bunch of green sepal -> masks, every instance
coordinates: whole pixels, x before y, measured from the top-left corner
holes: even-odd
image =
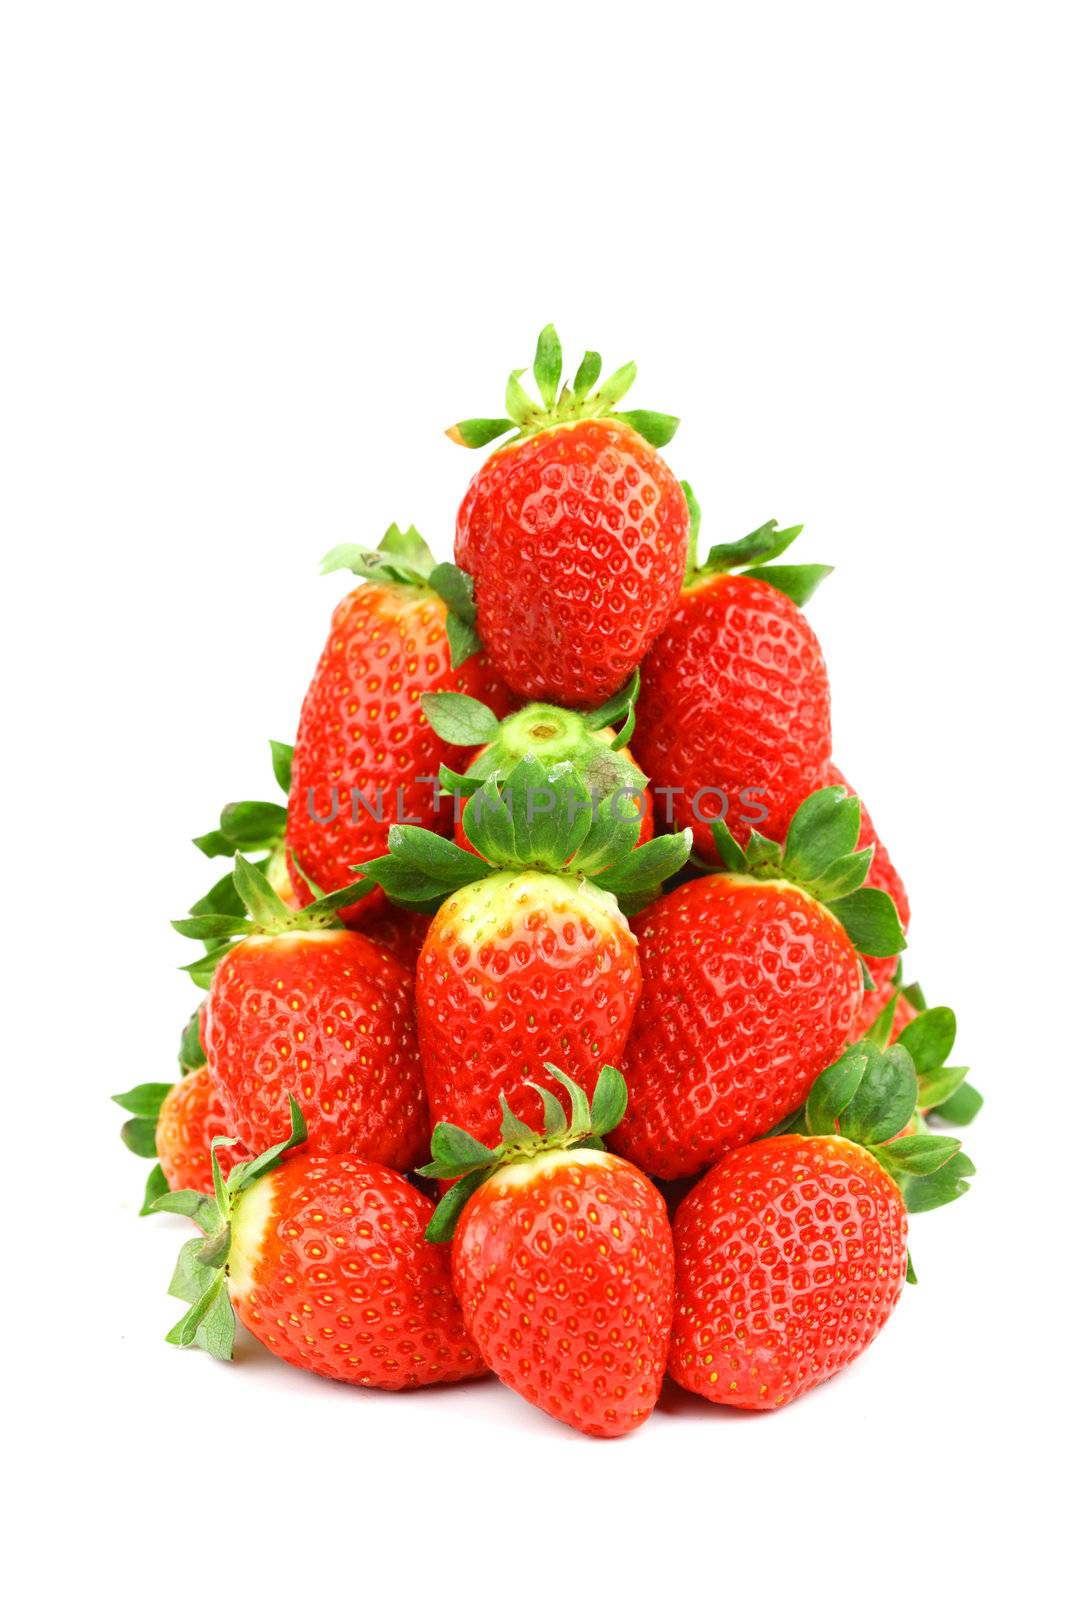
[[[714,823],[711,829],[725,870],[763,880],[785,880],[804,890],[828,909],[843,926],[861,959],[866,989],[874,987],[862,955],[888,958],[907,947],[897,908],[886,892],[864,885],[874,853],[874,846],[856,851],[861,822],[860,801],[839,785],[818,789],[796,809],[783,846],[753,830],[743,850],[722,820]]]
[[[388,832],[388,854],[352,867],[368,881],[379,884],[389,899],[408,908],[432,912],[460,888],[499,872],[530,870],[595,878],[596,887],[614,894],[624,912],[636,911],[656,896],[663,881],[681,868],[692,848],[692,831],[660,836],[639,847],[640,811],[632,797],[616,794],[597,800],[569,762],[547,767],[534,755],[524,755],[504,780],[492,778],[477,787],[468,800],[462,823],[474,853],[424,828],[395,823]]]
[[[446,431],[453,441],[469,448],[480,448],[506,434],[509,443],[562,424],[609,417],[628,425],[658,449],[669,442],[677,430],[679,418],[646,410],[617,411],[616,407],[632,386],[638,372],[632,360],[599,383],[602,365],[599,353],[586,351],[571,383],[562,383],[563,357],[561,344],[554,326],[549,324],[539,334],[533,364],[533,374],[542,404],[533,401],[519,382],[526,369],[514,369],[508,378],[505,394],[505,418],[474,418],[457,423]]]
[[[162,1103],[174,1084],[153,1082],[139,1085],[129,1091],[111,1096],[113,1101],[130,1114],[120,1130],[120,1136],[128,1149],[136,1156],[151,1160],[155,1163],[147,1178],[143,1202],[139,1214],[145,1216],[151,1210],[153,1201],[169,1189],[157,1159],[156,1132]],[[178,1059],[182,1078],[204,1066],[206,1059],[199,1037],[200,1006],[182,1030]]]
[[[447,607],[446,630],[452,666],[456,668],[483,648],[477,633],[472,579],[461,569],[450,562],[438,562],[426,542],[412,525],[403,533],[395,522],[387,530],[377,548],[350,543],[340,544],[329,551],[321,563],[323,575],[345,569],[368,581],[418,587],[436,594]]]
[[[150,1208],[155,1212],[172,1212],[189,1218],[205,1236],[188,1241],[182,1248],[168,1292],[191,1307],[166,1336],[167,1342],[185,1349],[195,1343],[217,1359],[232,1359],[236,1319],[228,1296],[226,1267],[231,1245],[231,1225],[235,1207],[242,1193],[274,1168],[287,1152],[306,1140],[306,1122],[293,1095],[288,1096],[292,1131],[287,1139],[255,1157],[234,1166],[227,1180],[223,1179],[217,1156],[218,1148],[235,1144],[236,1140],[217,1136],[212,1142],[213,1196],[186,1189],[160,1195]]]
[[[588,711],[571,710],[533,701],[501,721],[490,708],[472,696],[450,691],[428,691],[421,696],[422,709],[435,732],[450,745],[485,747],[463,774],[441,767],[440,784],[447,792],[468,797],[490,778],[506,778],[526,753],[535,753],[546,767],[570,761],[594,794],[603,797],[623,789],[638,795],[648,783],[630,759],[619,754],[632,734],[641,679],[637,671],[623,688],[601,707]],[[596,735],[620,723],[619,731],[609,739]]]
[[[933,1115],[942,1121],[958,1127],[972,1123],[984,1103],[982,1094],[966,1080],[969,1068],[947,1064],[955,1043],[957,1023],[954,1011],[947,1006],[928,1007],[919,984],[901,986],[899,964],[892,994],[864,1036],[882,1047],[889,1043],[899,999],[904,997],[919,1014],[901,1030],[897,1041],[909,1051],[918,1075],[918,1111],[922,1116]]]
[[[802,1109],[773,1132],[841,1136],[867,1149],[900,1188],[909,1212],[920,1213],[948,1204],[966,1193],[976,1169],[956,1138],[924,1132],[904,1133],[918,1113],[919,1078],[912,1056],[900,1042],[883,1049],[866,1037],[851,1045],[840,1059],[817,1076]],[[915,1281],[909,1257],[908,1281]]]
[[[719,574],[730,572],[765,582],[785,594],[798,606],[803,606],[821,583],[833,570],[831,566],[816,564],[788,565],[769,565],[789,548],[803,530],[803,524],[781,529],[773,519],[739,540],[711,547],[701,563],[698,559],[698,545],[701,523],[701,510],[689,482],[682,482],[690,513],[689,555],[685,587]]]
[[[610,1065],[600,1069],[591,1104],[582,1088],[560,1069],[546,1063],[546,1069],[568,1092],[571,1108],[570,1122],[559,1099],[546,1088],[532,1083],[544,1106],[544,1130],[537,1133],[512,1112],[505,1096],[501,1094],[501,1143],[492,1149],[458,1126],[447,1122],[438,1123],[431,1137],[431,1163],[418,1169],[421,1176],[452,1182],[452,1187],[441,1197],[424,1236],[433,1243],[451,1240],[462,1209],[475,1190],[502,1168],[537,1157],[549,1151],[572,1149],[604,1149],[603,1138],[620,1123],[627,1106],[627,1086],[622,1073]]]
[[[287,806],[271,801],[241,801],[226,804],[221,811],[217,827],[193,839],[194,844],[207,858],[234,857],[239,850],[262,868],[271,883],[276,887],[284,883],[287,875],[285,844]],[[239,915],[242,908],[233,886],[232,873],[228,873],[190,908],[190,916]],[[286,800],[290,791],[293,749],[291,745],[271,740],[272,772]]]
[[[242,914],[210,912],[176,920],[171,925],[183,936],[205,942],[208,946],[206,954],[184,968],[201,988],[209,988],[217,964],[236,943],[252,934],[280,934],[292,932],[342,928],[344,924],[338,913],[371,893],[375,885],[365,881],[352,884],[325,896],[305,877],[315,897],[309,905],[294,911],[283,902],[260,867],[253,865],[238,851],[231,881]]]

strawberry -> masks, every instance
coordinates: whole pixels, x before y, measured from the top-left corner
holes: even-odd
[[[681,885],[635,920],[644,985],[624,1058],[631,1101],[628,1114],[612,1137],[612,1147],[654,1176],[669,1179],[692,1174],[767,1131],[802,1103],[814,1078],[842,1052],[861,1002],[865,977],[858,950],[882,956],[903,949],[903,935],[892,901],[881,891],[862,887],[872,851],[856,852],[860,804],[838,787],[820,790],[799,806],[782,847],[753,832],[743,852],[722,822],[715,823],[715,840],[729,870]]]
[[[428,1130],[424,1090],[416,1050],[412,975],[382,947],[342,925],[336,913],[371,890],[371,884],[356,884],[295,913],[288,911],[259,871],[237,854],[233,884],[248,914],[245,918],[214,916],[185,919],[174,924],[186,936],[227,941],[196,966],[213,965],[204,1042],[209,1068],[219,1089],[229,1131],[250,1150],[284,1134],[288,1096],[295,1095],[304,1107],[312,1148],[337,1153],[348,1152],[403,1170],[415,1164],[423,1150]]]
[[[208,1236],[185,1244],[169,1291],[191,1307],[167,1337],[179,1348],[197,1344],[222,1360],[232,1357],[236,1316],[260,1342],[290,1364],[339,1381],[396,1391],[478,1375],[485,1367],[465,1329],[449,1278],[449,1250],[424,1238],[434,1207],[420,1192],[389,1168],[351,1154],[318,1154],[300,1146],[306,1131],[298,1106],[290,1100],[291,1136],[255,1159],[238,1163],[224,1181],[216,1142],[215,1191],[210,1199],[189,1190],[160,1197],[152,1209],[185,1214]]]
[[[769,838],[781,839],[797,806],[822,783],[831,752],[830,700],[827,673],[818,641],[799,608],[830,568],[766,565],[789,546],[802,529],[780,529],[772,521],[738,542],[713,548],[701,567],[693,566],[667,624],[642,664],[642,687],[632,745],[635,758],[652,783],[665,825],[683,823],[693,828],[696,850],[712,863],[718,860],[711,824],[724,818],[742,844],[755,824]],[[694,553],[700,509],[691,498]]]
[[[201,1005],[183,1029],[178,1057],[183,1078],[177,1083],[146,1083],[111,1099],[131,1115],[121,1128],[122,1140],[133,1154],[156,1161],[147,1178],[141,1216],[149,1213],[153,1200],[170,1188],[188,1187],[210,1193],[212,1183],[210,1148],[213,1137],[230,1133],[225,1114],[215,1083],[204,1069],[206,1059],[198,1033],[205,1006]],[[242,1154],[225,1150],[221,1157],[224,1171]]]
[[[885,1324],[910,1273],[906,1214],[947,1203],[965,1192],[974,1169],[955,1138],[927,1136],[898,1137],[915,1112],[918,1083],[908,1051],[898,1044],[883,1052],[872,1041],[861,1041],[816,1079],[806,1105],[803,1134],[777,1135],[732,1152],[698,1182],[675,1214],[676,1306],[669,1369],[676,1382],[712,1401],[745,1409],[777,1408],[829,1377],[864,1351]]]
[[[354,864],[384,848],[390,824],[406,820],[442,833],[451,830],[451,816],[436,806],[436,772],[457,754],[433,732],[421,709],[420,696],[425,689],[469,692],[504,714],[512,699],[490,668],[474,634],[437,591],[452,595],[453,606],[470,611],[465,591],[449,589],[458,575],[449,567],[442,578],[427,545],[412,527],[404,535],[393,525],[375,552],[353,545],[339,546],[325,558],[324,571],[348,568],[368,581],[348,595],[334,611],[329,637],[305,697],[293,756],[287,830],[295,890],[302,905],[312,900],[311,881],[330,893],[352,882]],[[345,920],[362,921],[379,897],[346,910]]]
[[[471,848],[461,821],[468,797],[490,777],[505,781],[525,754],[537,756],[552,777],[553,770],[568,762],[596,800],[618,796],[620,812],[624,799],[631,798],[639,805],[641,822],[637,843],[646,843],[654,833],[651,806],[643,792],[648,783],[625,746],[633,726],[633,707],[639,691],[639,673],[635,675],[619,694],[596,711],[578,712],[542,703],[531,704],[500,721],[490,709],[470,697],[448,693],[426,694],[422,706],[435,731],[454,746],[480,745],[461,774],[442,769],[442,786],[457,797],[459,813],[455,829],[456,843]],[[617,720],[623,724],[618,734],[610,725]]]
[[[150,1172],[141,1214],[147,1214],[155,1197],[169,1189],[188,1188],[203,1193],[212,1192],[211,1143],[215,1137],[229,1135],[229,1124],[217,1086],[207,1068],[200,1067],[175,1084],[148,1083],[112,1099],[133,1115],[123,1128],[123,1139],[135,1154],[157,1157],[158,1165]],[[245,1153],[239,1147],[222,1151],[220,1157],[224,1175]]]
[[[396,827],[390,833],[390,854],[361,866],[361,871],[402,904],[438,907],[419,958],[416,981],[419,1042],[432,1118],[460,1123],[481,1140],[496,1132],[500,1092],[513,1096],[520,1117],[537,1110],[537,1088],[548,1084],[542,1062],[553,1053],[590,1093],[600,1067],[620,1061],[641,984],[637,950],[618,896],[629,906],[655,888],[688,855],[689,836],[666,836],[634,849],[640,823],[635,815],[617,819],[607,799],[594,809],[589,792],[568,764],[549,770],[534,755],[521,758],[503,785],[491,778],[471,797],[464,824],[477,855],[417,828]]]
[[[359,924],[359,930],[367,939],[389,951],[410,973],[415,971],[419,954],[432,920],[424,914],[386,903],[372,909]]]
[[[618,412],[614,409],[637,375],[631,362],[595,389],[601,366],[599,354],[586,353],[572,385],[560,388],[563,352],[551,325],[540,334],[533,369],[543,404],[533,404],[513,373],[507,385],[507,418],[469,420],[448,431],[457,443],[476,448],[517,429],[475,474],[457,516],[455,560],[473,579],[478,629],[493,663],[510,687],[524,698],[577,707],[597,705],[620,690],[668,619],[685,571],[689,516],[682,489],[656,450],[673,436],[678,419],[644,411]]]
[[[516,1117],[502,1096],[502,1142],[491,1150],[462,1129],[443,1122],[433,1131],[433,1161],[423,1173],[454,1184],[437,1208],[427,1237],[446,1240],[455,1229],[452,1258],[453,1282],[466,1324],[491,1370],[526,1400],[583,1433],[607,1438],[630,1432],[647,1419],[656,1404],[666,1362],[672,1315],[673,1255],[670,1226],[662,1197],[640,1170],[603,1150],[602,1140],[625,1108],[626,1090],[622,1075],[609,1066],[601,1071],[592,1100],[564,1073],[548,1069],[568,1090],[573,1111],[569,1126],[559,1099],[542,1090],[544,1133],[538,1134]]]

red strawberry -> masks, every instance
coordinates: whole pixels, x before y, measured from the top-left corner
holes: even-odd
[[[122,1128],[123,1140],[136,1155],[157,1159],[158,1165],[150,1172],[141,1214],[147,1214],[153,1200],[169,1188],[190,1188],[206,1194],[212,1191],[211,1139],[229,1135],[230,1129],[218,1090],[207,1068],[199,1067],[175,1084],[147,1083],[112,1099],[132,1115]],[[226,1173],[235,1160],[242,1159],[242,1152],[225,1149],[219,1157]]]
[[[485,1369],[464,1324],[450,1282],[448,1248],[427,1242],[424,1235],[433,1213],[432,1203],[393,1170],[352,1155],[319,1154],[303,1149],[287,1154],[303,1137],[303,1122],[293,1101],[291,1138],[255,1160],[236,1166],[224,1188],[222,1205],[188,1191],[161,1197],[154,1208],[189,1215],[209,1237],[184,1246],[170,1291],[192,1307],[167,1337],[180,1347],[196,1343],[224,1360],[232,1355],[235,1313],[260,1342],[291,1364],[340,1381],[392,1391],[463,1379]]]
[[[813,1080],[843,1049],[863,997],[863,970],[856,948],[882,955],[903,948],[903,936],[891,901],[879,891],[861,888],[871,852],[853,853],[859,829],[859,802],[830,787],[808,798],[792,820],[784,848],[753,833],[743,853],[722,822],[715,825],[717,845],[730,870],[682,885],[634,920],[641,952],[642,994],[625,1052],[630,1108],[611,1145],[656,1178],[678,1178],[697,1172],[729,1151],[767,1132],[803,1102]]]
[[[206,1194],[212,1191],[211,1144],[214,1137],[229,1137],[230,1129],[218,1088],[208,1069],[200,1068],[171,1087],[160,1106],[156,1132],[156,1148],[161,1168],[169,1189],[189,1188]],[[224,1175],[247,1153],[239,1145],[219,1152]]]
[[[550,772],[535,757],[525,756],[501,787],[489,780],[473,798],[464,820],[477,856],[415,828],[393,829],[390,854],[361,868],[400,903],[439,905],[419,958],[416,981],[419,1041],[432,1119],[459,1122],[479,1138],[491,1137],[498,1123],[499,1094],[513,1096],[519,1116],[537,1110],[537,1085],[548,1085],[543,1062],[552,1053],[589,1093],[601,1066],[619,1062],[641,984],[636,945],[616,895],[645,894],[686,859],[688,836],[659,838],[635,851],[638,820],[615,821],[608,800],[593,815],[589,793],[569,765]]]
[[[923,1135],[899,1138],[916,1107],[917,1076],[907,1051],[897,1045],[884,1053],[867,1040],[851,1049],[816,1081],[807,1104],[805,1136],[775,1136],[731,1153],[700,1180],[675,1214],[676,1306],[669,1370],[678,1383],[712,1401],[745,1409],[777,1408],[835,1373],[869,1346],[897,1303],[908,1269],[906,1208],[917,1211],[946,1203],[964,1192],[973,1167],[955,1139]]]
[[[360,923],[359,930],[366,938],[388,950],[409,972],[414,972],[420,952],[431,923],[430,916],[386,903],[373,909]]]
[[[230,1130],[218,1090],[205,1066],[206,1058],[199,1039],[199,1027],[206,1007],[202,1004],[183,1030],[178,1059],[184,1076],[178,1084],[148,1083],[111,1098],[131,1115],[120,1131],[124,1142],[134,1154],[157,1161],[147,1179],[141,1215],[149,1213],[153,1201],[170,1188],[191,1188],[207,1194],[212,1191],[211,1142],[217,1136],[227,1136]],[[245,1154],[238,1148],[221,1150],[220,1160],[224,1173]]]
[[[436,807],[434,783],[441,763],[451,763],[457,754],[430,728],[419,703],[424,690],[457,690],[473,694],[502,713],[511,708],[511,698],[489,667],[484,654],[465,655],[477,642],[432,586],[437,579],[432,554],[413,528],[403,535],[393,526],[376,552],[343,545],[326,557],[325,571],[347,567],[369,580],[346,597],[334,612],[329,637],[305,698],[293,756],[287,831],[288,848],[300,870],[292,872],[296,892],[303,905],[313,898],[306,877],[329,893],[352,882],[354,864],[384,849],[390,824],[414,821],[442,834],[452,829],[451,807]],[[372,907],[366,903],[344,919],[360,921]]]
[[[539,1135],[516,1119],[504,1100],[503,1143],[491,1150],[449,1123],[438,1124],[433,1137],[434,1161],[424,1172],[441,1180],[458,1180],[439,1205],[428,1237],[447,1238],[455,1227],[452,1262],[454,1284],[466,1324],[488,1364],[501,1380],[535,1406],[584,1433],[607,1438],[631,1431],[648,1418],[658,1397],[666,1359],[672,1314],[673,1260],[671,1233],[663,1198],[639,1170],[602,1149],[601,1136],[612,1127],[625,1106],[625,1082],[617,1071],[607,1066],[600,1075],[592,1105],[576,1083],[550,1068],[572,1097],[571,1126],[555,1096],[544,1093],[545,1134]]]
[[[711,861],[717,860],[711,823],[722,817],[743,844],[753,826],[769,837],[781,839],[796,807],[823,782],[831,750],[829,685],[820,646],[799,607],[830,568],[765,566],[791,543],[801,528],[779,530],[773,521],[738,543],[712,548],[703,567],[693,570],[666,626],[642,664],[642,685],[632,753],[653,784],[665,823],[692,826],[697,850]],[[699,529],[699,508],[691,501],[694,529]]]
[[[614,897],[579,879],[530,871],[493,874],[456,891],[436,914],[416,969],[419,1041],[432,1120],[459,1121],[479,1138],[489,1137],[499,1122],[499,1093],[506,1088],[520,1116],[530,1116],[539,1104],[533,1081],[548,1083],[538,1064],[554,1053],[578,1080],[591,1089],[601,1064],[619,1064],[641,985],[636,942]]]
[[[682,489],[655,449],[672,438],[678,420],[643,411],[619,413],[613,409],[637,376],[632,362],[594,389],[600,372],[600,356],[587,352],[572,386],[559,390],[563,353],[551,325],[540,335],[533,369],[544,406],[531,403],[513,374],[507,388],[508,419],[464,421],[449,431],[456,442],[476,448],[517,427],[518,432],[488,459],[469,486],[457,519],[455,560],[473,578],[478,630],[502,678],[523,698],[592,707],[614,695],[631,675],[667,619],[680,588],[686,564],[688,513]]]
[[[633,726],[633,706],[640,686],[637,674],[618,696],[595,711],[583,713],[541,703],[530,704],[499,722],[492,710],[469,697],[450,693],[424,695],[423,708],[437,734],[455,746],[480,745],[462,774],[442,771],[442,782],[457,798],[459,814],[455,827],[456,842],[471,849],[462,821],[468,797],[491,776],[505,782],[524,755],[536,756],[550,773],[567,762],[598,801],[616,797],[620,817],[629,798],[639,809],[641,823],[637,843],[645,843],[654,835],[651,806],[644,792],[647,782],[625,745]],[[617,735],[611,723],[623,723]]]
[[[412,974],[377,944],[340,924],[335,912],[371,887],[360,884],[297,913],[287,912],[260,872],[238,856],[233,880],[251,918],[197,917],[175,925],[191,938],[232,938],[235,942],[215,951],[204,1046],[231,1132],[251,1150],[284,1133],[289,1095],[295,1095],[304,1108],[314,1149],[350,1153],[405,1170],[419,1160],[428,1133],[424,1089],[416,1051]]]

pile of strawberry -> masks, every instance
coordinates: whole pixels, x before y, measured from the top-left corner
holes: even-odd
[[[534,401],[512,374],[503,418],[461,422],[451,436],[474,448],[509,434],[476,474],[458,512],[454,564],[436,562],[417,532],[391,527],[377,549],[341,546],[324,563],[362,580],[336,609],[292,745],[271,747],[285,803],[234,803],[196,844],[234,867],[175,927],[204,948],[187,970],[206,995],[181,1037],[181,1080],[120,1094],[128,1146],[155,1159],[143,1210],[180,1212],[198,1228],[182,1250],[170,1290],[189,1307],[168,1338],[229,1358],[237,1319],[286,1362],[344,1382],[396,1390],[493,1373],[529,1401],[587,1434],[611,1436],[635,1429],[655,1408],[665,1374],[710,1401],[751,1410],[778,1407],[834,1374],[875,1338],[911,1277],[907,1215],[957,1198],[974,1170],[956,1138],[928,1126],[970,1122],[982,1100],[950,1060],[956,1020],[900,977],[909,899],[864,807],[833,763],[828,682],[820,646],[800,608],[829,569],[779,562],[801,530],[769,524],[698,559],[699,507],[660,456],[677,419],[618,406],[636,374],[632,363],[604,381],[590,352],[568,385],[552,327],[537,342]]]

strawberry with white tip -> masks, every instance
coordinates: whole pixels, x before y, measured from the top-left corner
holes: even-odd
[[[646,1421],[657,1401],[665,1366],[672,1316],[673,1254],[670,1226],[662,1196],[639,1170],[603,1149],[603,1137],[618,1122],[626,1103],[625,1079],[611,1066],[601,1072],[591,1104],[579,1085],[551,1066],[545,1070],[568,1090],[572,1111],[570,1124],[557,1097],[541,1088],[544,1132],[538,1133],[515,1116],[502,1095],[501,1143],[491,1150],[463,1129],[443,1122],[433,1131],[433,1160],[422,1173],[453,1184],[438,1206],[427,1237],[453,1240],[452,1278],[467,1326],[491,1370],[523,1398],[569,1426],[592,1436],[615,1437],[632,1431]]]
[[[318,1154],[307,1148],[305,1123],[295,1100],[289,1099],[290,1136],[255,1158],[238,1163],[225,1180],[217,1158],[224,1143],[216,1139],[213,1150],[214,1193],[209,1197],[188,1190],[159,1197],[152,1209],[186,1215],[206,1236],[184,1245],[169,1291],[190,1306],[167,1339],[181,1348],[196,1344],[221,1360],[232,1358],[236,1316],[261,1343],[290,1364],[342,1382],[389,1390],[402,1390],[479,1375],[485,1367],[465,1327],[450,1282],[448,1249],[424,1238],[433,1210],[432,1203],[394,1170],[349,1154]]]
[[[542,1062],[552,1053],[590,1094],[601,1066],[620,1063],[641,983],[636,943],[624,913],[656,892],[663,879],[683,865],[690,847],[689,835],[664,836],[635,849],[641,825],[633,800],[594,799],[569,763],[548,769],[533,755],[525,755],[502,783],[490,778],[472,795],[463,819],[474,853],[420,829],[398,826],[390,831],[390,855],[362,864],[359,870],[401,904],[437,909],[419,956],[416,979],[419,1043],[432,1120],[457,1122],[482,1140],[496,1132],[499,1093],[513,1097],[518,1116],[537,1111],[536,1085],[548,1087]]]

